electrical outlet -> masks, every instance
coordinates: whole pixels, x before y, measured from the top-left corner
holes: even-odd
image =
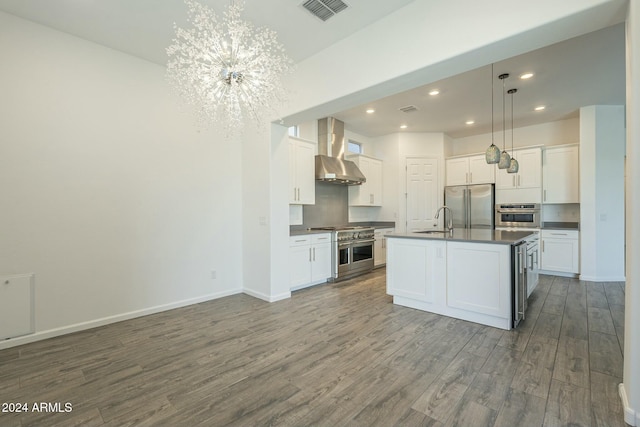
[[[212,270],[211,273],[211,279],[217,279],[217,272],[216,270]]]

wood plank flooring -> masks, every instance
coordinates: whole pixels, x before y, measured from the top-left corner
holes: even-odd
[[[429,426],[625,426],[616,385],[621,382],[624,315],[624,283],[592,283],[544,275],[530,300],[525,320],[517,330],[506,331],[393,305],[385,292],[385,273],[383,269],[349,281],[296,291],[291,299],[270,304],[245,295],[238,295],[0,351],[0,403],[19,402],[31,405],[38,402],[71,403],[72,412],[0,413],[0,426]]]

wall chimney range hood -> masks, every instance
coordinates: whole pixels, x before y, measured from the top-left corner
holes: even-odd
[[[315,158],[316,180],[335,184],[346,185],[360,185],[366,181],[365,177],[354,162],[344,159],[345,151],[344,123],[334,118],[329,117],[318,120],[318,148],[319,154]]]

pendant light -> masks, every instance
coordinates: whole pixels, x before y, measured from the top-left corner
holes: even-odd
[[[513,96],[518,90],[514,88],[507,91],[511,96],[511,150],[512,148],[511,155],[510,164],[507,170],[508,173],[517,173],[519,170],[519,164],[517,160],[513,156],[513,143],[514,139],[513,135],[514,131],[514,127],[513,122],[514,122],[513,105]]]
[[[510,162],[511,158],[505,148],[506,143],[506,139],[505,132],[506,131],[505,124],[505,79],[509,77],[509,73],[505,73],[498,76],[498,78],[502,80],[503,86],[502,94],[503,94],[502,106],[503,108],[503,126],[502,130],[503,138],[503,147],[498,165],[498,169],[506,169],[510,166]]]
[[[498,147],[494,144],[494,76],[494,66],[492,63],[491,68],[491,122],[492,128],[491,133],[492,143],[487,149],[485,153],[486,164],[495,164],[499,162],[500,158],[500,151]]]

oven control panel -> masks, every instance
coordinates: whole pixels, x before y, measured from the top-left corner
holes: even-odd
[[[363,240],[367,240],[374,239],[374,229],[363,229],[365,230],[341,231],[337,232],[337,239],[339,242],[352,241]]]

